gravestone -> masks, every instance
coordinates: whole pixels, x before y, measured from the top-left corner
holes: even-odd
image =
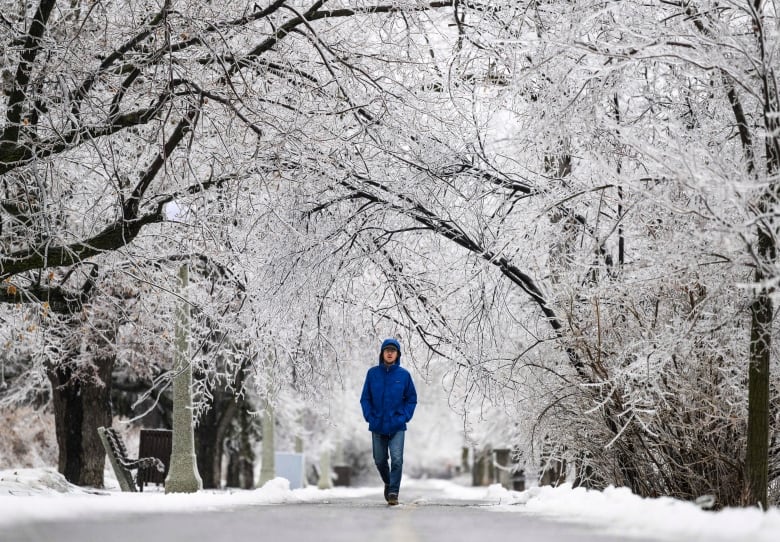
[[[298,453],[276,452],[274,460],[275,472],[276,476],[284,478],[288,480],[290,484],[290,489],[296,489],[304,487],[305,477],[305,467],[304,454]]]

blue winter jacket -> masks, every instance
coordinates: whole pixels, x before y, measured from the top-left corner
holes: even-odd
[[[367,373],[360,400],[364,418],[368,422],[370,431],[385,435],[391,435],[399,431],[407,429],[406,423],[411,420],[417,403],[417,397],[415,387],[409,372],[400,366],[401,353],[400,344],[394,339],[386,339],[382,344],[379,357],[379,364],[369,369]],[[398,351],[396,363],[388,367],[384,364],[382,357],[382,350],[389,345],[394,345]]]

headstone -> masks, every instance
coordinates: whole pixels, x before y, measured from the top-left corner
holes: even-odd
[[[284,478],[288,480],[290,484],[290,489],[296,489],[304,487],[305,483],[305,467],[304,454],[298,453],[275,452],[275,466],[276,476]]]

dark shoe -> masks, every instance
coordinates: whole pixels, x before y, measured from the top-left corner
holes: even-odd
[[[384,487],[384,496],[385,500],[389,502],[389,484],[385,484]]]
[[[390,493],[389,495],[388,493],[387,501],[389,505],[398,505],[398,495],[394,493]]]

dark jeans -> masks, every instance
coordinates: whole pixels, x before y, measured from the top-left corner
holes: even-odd
[[[402,473],[403,461],[403,454],[405,431],[399,431],[391,435],[383,435],[372,431],[373,454],[374,460],[381,478],[384,483],[389,485],[388,493],[393,493],[397,495],[399,492]],[[388,467],[388,457],[392,465]]]

